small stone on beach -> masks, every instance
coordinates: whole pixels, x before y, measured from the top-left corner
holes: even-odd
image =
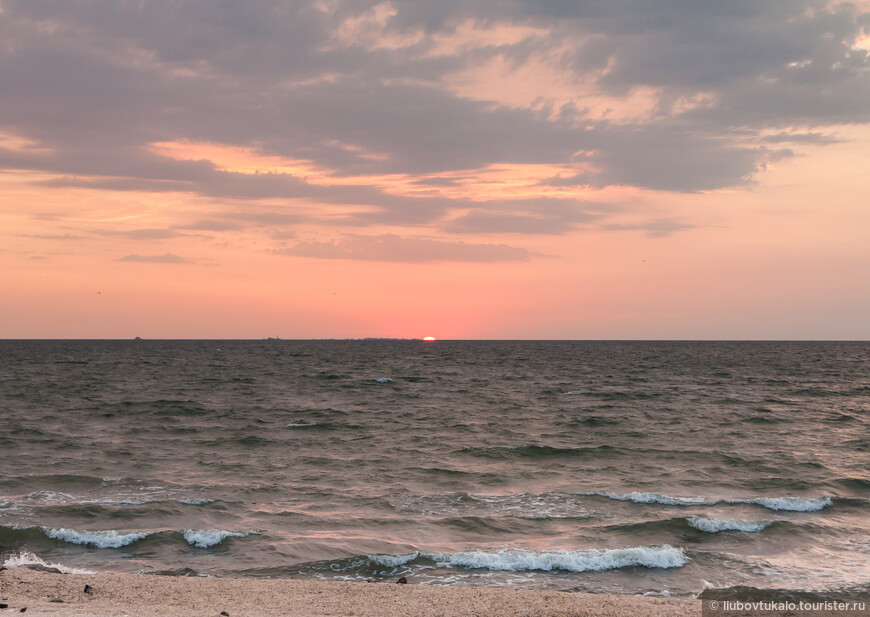
[[[226,611],[221,611],[220,616],[225,617],[229,617],[229,613]]]
[[[396,582],[396,584],[407,584],[408,582],[407,578],[405,577],[400,577]]]
[[[86,584],[83,590],[83,593],[87,594],[91,594],[93,593],[93,589],[90,585]]]

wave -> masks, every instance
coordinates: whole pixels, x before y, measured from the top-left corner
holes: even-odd
[[[240,531],[215,529],[205,529],[167,530],[163,529],[127,531],[109,530],[94,531],[44,527],[0,527],[0,541],[19,546],[37,541],[42,536],[65,543],[90,546],[100,549],[116,549],[131,545],[152,536],[181,536],[189,545],[201,548],[209,548],[219,544],[228,538],[243,538],[260,532],[253,530]]]
[[[337,576],[353,579],[427,571],[442,568],[518,572],[551,572],[555,571],[572,572],[603,571],[637,567],[670,569],[683,567],[689,560],[682,549],[667,545],[656,545],[614,549],[562,550],[529,551],[525,550],[477,551],[445,553],[429,553],[418,551],[402,554],[372,554],[333,560],[304,563],[278,572],[267,570],[257,570],[257,576],[293,576],[299,574]]]
[[[6,567],[39,566],[45,568],[51,568],[67,574],[95,574],[95,571],[70,567],[59,564],[46,562],[35,554],[28,551],[23,551],[17,554],[9,556],[2,564]]]
[[[722,531],[738,531],[752,533],[759,532],[771,525],[773,521],[750,521],[727,519],[689,517],[686,520],[690,526],[701,531],[712,533],[716,533]]]
[[[376,378],[372,380],[374,381],[381,384],[387,383],[391,383],[393,380],[390,378],[383,377],[381,378]]]
[[[813,498],[792,497],[794,496],[773,498],[761,497],[742,499],[727,499],[696,497],[677,497],[656,493],[650,493],[634,492],[622,495],[608,492],[598,492],[594,493],[578,493],[589,496],[600,496],[619,501],[628,501],[645,504],[655,504],[678,506],[731,504],[742,504],[759,505],[774,511],[794,511],[805,512],[818,511],[833,504],[831,497]]]
[[[575,422],[591,427],[611,425],[618,425],[620,421],[613,419],[600,416],[588,416],[586,417],[581,417],[575,418]]]
[[[390,504],[397,513],[452,519],[459,517],[478,517],[482,520],[513,518],[532,520],[561,519],[585,519],[592,516],[578,495],[557,492],[549,493],[474,494],[462,492],[440,494],[407,496],[402,499],[394,498],[390,500]]]
[[[106,531],[77,531],[63,528],[55,529],[43,527],[43,532],[50,538],[74,544],[89,545],[99,548],[120,548],[131,544],[159,532],[160,531],[130,532],[120,532],[112,530]]]
[[[57,491],[36,491],[19,498],[19,503],[13,502],[4,502],[4,504],[25,505],[37,505],[41,507],[104,505],[110,506],[117,505],[127,505],[140,506],[149,504],[176,503],[188,505],[203,505],[212,503],[216,500],[209,498],[181,498],[161,496],[157,497],[126,497],[104,498],[87,498]]]
[[[525,551],[491,552],[478,551],[432,555],[433,559],[441,565],[458,566],[504,571],[549,571],[558,570],[576,572],[611,570],[639,566],[650,568],[678,568],[689,562],[682,550],[668,545],[618,549],[573,551],[562,550],[554,551]]]
[[[404,555],[367,555],[367,558],[376,564],[392,568],[395,568],[406,564],[426,555],[416,551],[416,552]]]
[[[679,568],[690,561],[681,549],[668,545],[659,545],[614,549],[527,551],[500,551],[496,552],[476,551],[449,553],[424,553],[419,551],[402,555],[367,555],[368,566],[372,564],[393,569],[416,562],[422,566],[458,567],[499,571],[557,571],[580,572],[614,570],[628,567],[667,568]],[[352,560],[349,564],[353,567],[364,566],[359,560]]]
[[[743,503],[760,505],[766,508],[777,511],[818,511],[833,504],[831,497],[816,498],[781,497],[783,498],[756,498],[744,500],[724,500],[728,503],[737,504]]]
[[[713,505],[720,502],[718,500],[709,500],[703,497],[675,497],[657,493],[651,493],[633,492],[623,495],[607,492],[598,492],[594,493],[583,493],[584,495],[605,497],[613,500],[622,501],[629,501],[644,504],[651,504],[655,503],[665,505],[685,506],[698,505]]]
[[[226,538],[243,538],[259,532],[253,530],[239,531],[231,531],[214,529],[202,530],[189,530],[182,531],[183,538],[191,545],[202,548],[206,548],[218,545]]]
[[[557,458],[587,458],[610,457],[625,452],[621,449],[606,445],[582,447],[564,447],[530,444],[522,445],[508,445],[493,447],[475,447],[459,449],[456,453],[469,454],[476,457],[487,458],[496,458],[519,457],[535,460]]]
[[[329,430],[358,430],[365,427],[355,424],[342,422],[316,421],[308,421],[298,420],[283,426],[288,429],[328,431]]]
[[[683,538],[691,538],[700,531],[711,534],[726,531],[752,533],[758,533],[770,527],[774,527],[792,534],[819,528],[805,524],[798,525],[789,521],[758,521],[734,519],[721,519],[710,517],[694,516],[692,517],[678,517],[630,522],[616,523],[599,526],[595,529],[608,534],[619,534],[619,538],[624,534],[644,539],[655,538],[664,542],[666,537]]]
[[[23,487],[52,485],[69,486],[100,487],[115,481],[107,478],[73,474],[37,474],[35,475],[26,475],[11,477],[7,477],[0,479],[0,485],[12,488]]]

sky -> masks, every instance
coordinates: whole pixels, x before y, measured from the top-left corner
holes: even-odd
[[[364,0],[0,0],[0,338],[286,338],[433,337],[448,339],[870,339],[870,4],[808,0],[395,0],[383,2]]]

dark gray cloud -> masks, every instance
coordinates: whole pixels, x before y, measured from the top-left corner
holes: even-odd
[[[158,264],[191,264],[195,262],[193,260],[169,253],[166,253],[162,255],[145,255],[131,254],[118,258],[117,261],[124,262],[157,263]]]
[[[588,173],[548,180],[548,185],[623,185],[687,192],[750,184],[766,162],[791,155],[788,149],[770,149],[776,144],[828,144],[835,140],[817,127],[870,122],[870,62],[867,51],[853,46],[870,28],[870,15],[847,3],[834,6],[823,0],[734,0],[725,4],[684,0],[492,0],[392,1],[393,15],[356,39],[337,37],[349,17],[364,22],[378,0],[346,0],[322,11],[314,1],[216,3],[205,0],[153,0],[146,2],[3,0],[0,16],[0,130],[38,142],[47,149],[0,149],[0,168],[46,170],[59,176],[48,184],[121,190],[184,191],[237,202],[223,213],[184,228],[220,232],[247,225],[290,225],[318,218],[287,211],[271,222],[252,201],[277,198],[361,207],[359,212],[330,222],[349,226],[379,224],[432,225],[454,232],[563,233],[584,221],[533,207],[517,209],[516,204],[390,194],[370,186],[321,186],[284,174],[251,175],[221,171],[208,161],[175,161],[148,151],[147,144],[180,139],[259,147],[264,154],[310,160],[343,176],[363,174],[412,174],[419,186],[450,187],[456,180],[432,177],[433,173],[479,169],[496,163],[588,164]],[[646,115],[620,122],[592,114],[581,90],[568,105],[541,103],[549,113],[458,96],[442,86],[447,75],[502,55],[517,64],[547,52],[558,69],[578,80],[596,71],[603,94],[619,97],[640,87],[655,88],[659,104]],[[467,19],[484,26],[502,23],[538,28],[539,33],[510,44],[491,43],[445,55],[432,55],[437,35],[449,35]],[[370,45],[392,37],[417,41],[401,50]],[[450,211],[462,209],[467,213],[450,219]]]
[[[495,262],[528,260],[532,254],[524,249],[501,244],[470,244],[462,242],[450,242],[424,238],[406,238],[391,234],[372,236],[350,235],[337,240],[326,242],[300,242],[290,247],[276,251],[282,254],[325,259],[345,259],[374,261],[416,263],[427,262]]]

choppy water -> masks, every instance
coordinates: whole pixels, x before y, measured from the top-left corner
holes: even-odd
[[[193,574],[390,580],[403,575],[418,583],[503,585],[628,593],[704,594],[775,595],[778,590],[805,590],[838,597],[867,596],[870,587],[870,343],[724,343],[312,341],[194,341],[39,342],[7,341],[0,343],[0,557],[8,565],[37,560],[82,569]]]

